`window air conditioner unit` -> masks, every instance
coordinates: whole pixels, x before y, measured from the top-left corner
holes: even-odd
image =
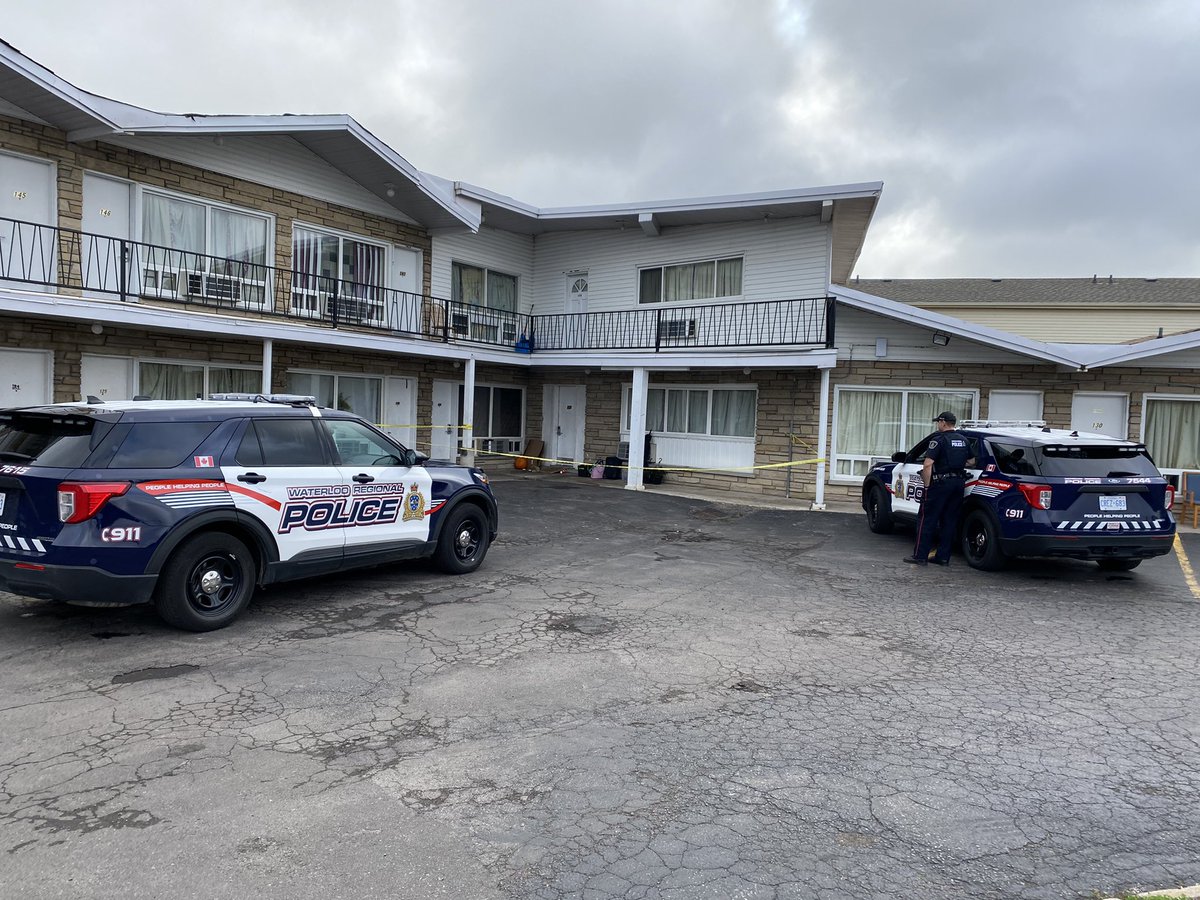
[[[620,441],[618,447],[617,456],[623,459],[629,459],[629,441]]]
[[[696,333],[696,321],[692,319],[680,320],[665,320],[660,322],[658,328],[658,338],[666,340],[695,338]]]
[[[240,302],[242,298],[242,283],[239,279],[227,276],[196,272],[185,272],[183,280],[186,288],[184,293],[190,297],[196,297],[209,300],[232,302]]]

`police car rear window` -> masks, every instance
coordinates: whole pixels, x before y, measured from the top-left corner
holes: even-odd
[[[143,422],[134,424],[125,440],[121,444],[108,464],[110,468],[173,468],[187,461],[198,447],[218,426],[220,422]]]
[[[1033,449],[1041,475],[1055,477],[1152,477],[1160,474],[1143,447],[1123,445],[1049,445]]]
[[[0,465],[36,465],[50,467],[72,468],[80,466],[112,426],[85,416],[55,416],[31,414],[8,413],[0,415]]]

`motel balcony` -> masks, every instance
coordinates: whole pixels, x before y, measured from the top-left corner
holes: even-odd
[[[0,288],[57,293],[89,300],[185,309],[192,308],[224,315],[282,320],[436,342],[484,345],[524,354],[551,351],[664,351],[682,349],[787,348],[816,349],[833,347],[834,303],[826,297],[683,305],[668,303],[586,313],[531,315],[360,283],[324,274],[268,266],[258,259],[232,259],[0,217]]]

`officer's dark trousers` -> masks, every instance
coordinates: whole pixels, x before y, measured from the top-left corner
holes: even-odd
[[[965,481],[960,478],[947,478],[934,481],[926,491],[917,525],[917,542],[913,557],[926,558],[936,538],[938,542],[936,558],[944,561],[950,558],[956,534],[957,521],[963,504]]]

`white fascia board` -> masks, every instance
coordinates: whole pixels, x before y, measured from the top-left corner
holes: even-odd
[[[1075,369],[1085,368],[1086,364],[1077,353],[1065,350],[1064,345],[1048,344],[892,300],[831,283],[827,292],[840,303],[910,324],[942,331],[990,346]]]
[[[831,368],[837,365],[836,350],[821,349],[810,351],[758,353],[707,351],[670,352],[636,351],[585,352],[575,351],[536,351],[528,357],[533,368],[546,367],[576,367],[614,369],[646,368],[666,370],[728,368],[774,369]]]
[[[48,93],[68,103],[96,120],[98,126],[106,127],[111,130],[117,127],[101,112],[105,99],[81,90],[63,79],[50,70],[24,55],[14,48],[0,40],[0,61],[29,81]]]
[[[1092,348],[1094,352],[1085,361],[1087,367],[1094,369],[1109,365],[1128,363],[1175,352],[1200,348],[1200,330],[1186,333],[1129,344],[1104,345]]]
[[[621,216],[690,211],[700,209],[735,209],[801,201],[834,200],[877,196],[882,192],[883,182],[877,182],[755,193],[652,201],[632,204],[628,203],[565,207],[540,208],[465,182],[455,182],[456,194],[539,220]]]

